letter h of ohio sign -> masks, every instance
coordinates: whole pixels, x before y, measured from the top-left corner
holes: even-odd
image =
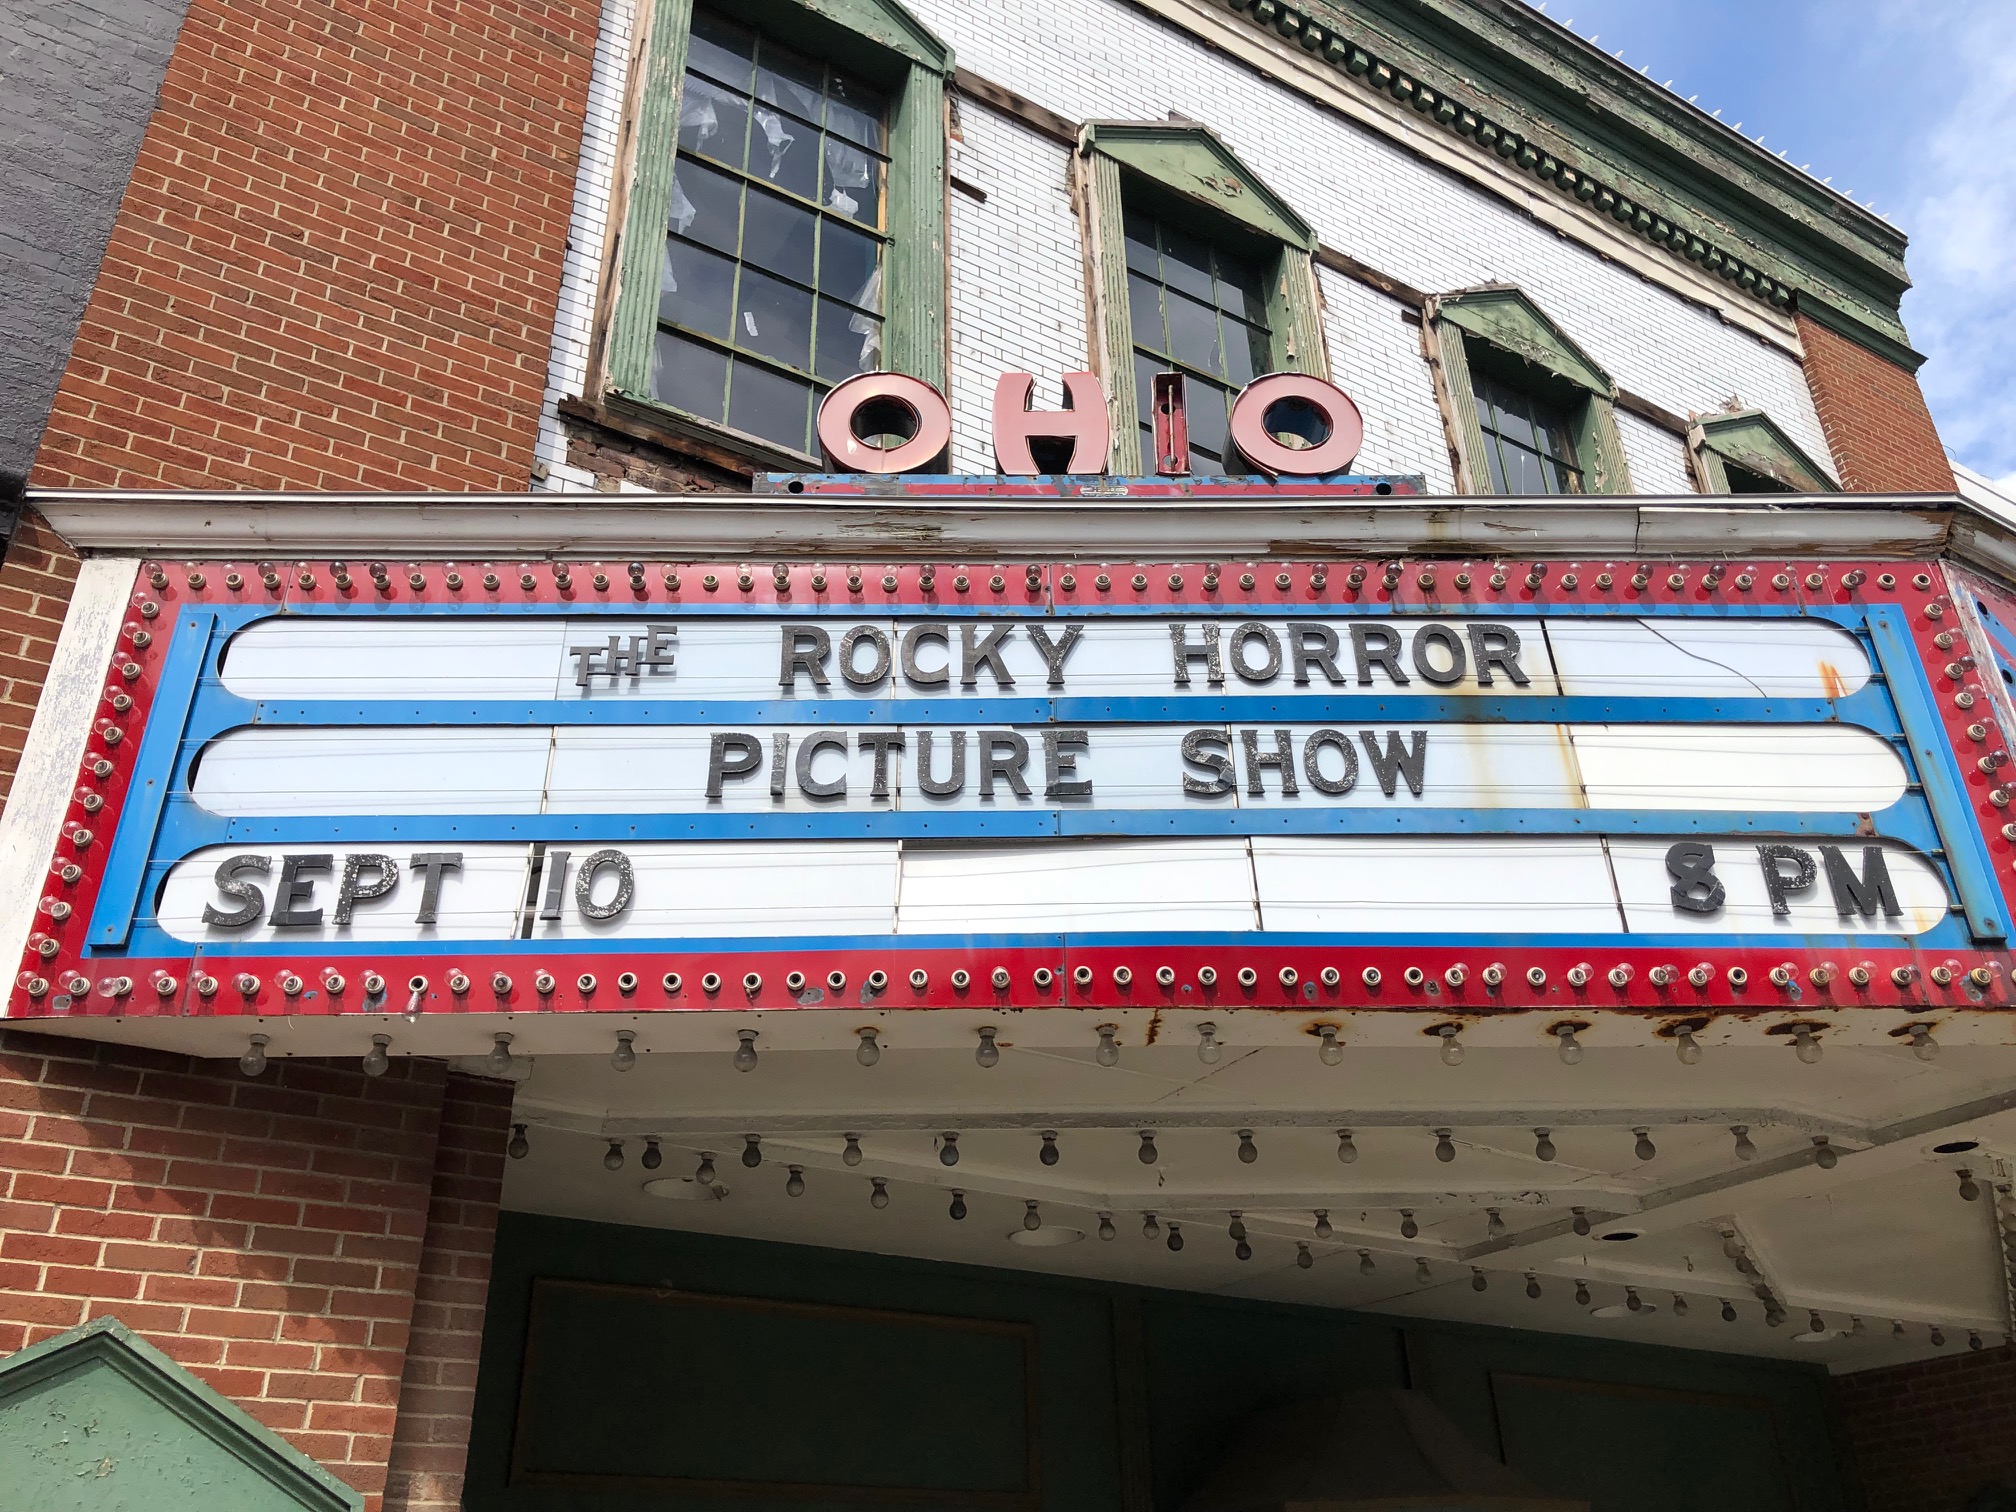
[[[896,565],[683,561],[421,563],[360,571],[330,561],[143,564],[133,585],[8,1008],[14,1017],[964,1007],[1641,1010],[1674,1031],[1725,1013],[2006,1007],[2011,868],[2001,619],[1976,590],[1938,562],[1098,561],[912,560]],[[1410,492],[1409,482],[1331,476],[1306,491]],[[773,489],[860,494],[872,481],[814,477]],[[903,480],[953,499],[1002,480]],[[1324,414],[1356,446],[1356,410]]]

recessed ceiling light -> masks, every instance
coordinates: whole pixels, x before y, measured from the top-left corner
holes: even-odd
[[[1006,1235],[1010,1242],[1027,1247],[1057,1247],[1082,1241],[1086,1236],[1084,1231],[1073,1228],[1051,1225],[1047,1225],[1036,1230],[1017,1229]]]
[[[702,1183],[689,1176],[659,1178],[643,1183],[643,1190],[648,1194],[665,1200],[684,1201],[720,1200],[728,1196],[728,1186],[718,1182],[710,1186]]]
[[[1949,1155],[1971,1152],[1979,1148],[1981,1141],[1973,1139],[1961,1139],[1941,1143],[1932,1147],[1934,1154]]]
[[[1623,1229],[1603,1233],[1599,1237],[1605,1241],[1612,1242],[1631,1241],[1640,1237],[1639,1231]]]
[[[1808,1331],[1791,1336],[1791,1342],[1807,1345],[1815,1345],[1828,1342],[1843,1336],[1845,1331],[1838,1329],[1828,1329],[1817,1332]]]
[[[1606,1319],[1630,1317],[1634,1316],[1641,1317],[1654,1313],[1658,1310],[1657,1305],[1650,1302],[1642,1302],[1635,1315],[1625,1303],[1607,1304],[1591,1309],[1591,1316]]]

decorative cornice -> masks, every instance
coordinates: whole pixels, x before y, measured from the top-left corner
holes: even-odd
[[[1767,306],[1789,311],[1793,304],[1910,370],[1923,360],[1907,346],[1897,307],[1907,286],[1902,233],[1758,147],[1733,129],[1624,68],[1565,28],[1510,0],[1218,0],[1268,34],[1296,45],[1368,89],[1388,95],[1472,146],[1598,213],[1678,260],[1690,262]]]

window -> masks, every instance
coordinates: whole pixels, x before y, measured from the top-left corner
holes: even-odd
[[[1430,298],[1423,325],[1462,491],[1508,495],[1611,494],[1631,491],[1614,415],[1615,387],[1606,374],[1520,291],[1500,285]]]
[[[1241,387],[1269,369],[1271,342],[1262,273],[1253,263],[1130,209],[1125,216],[1126,252],[1136,400],[1143,457],[1152,456],[1151,415],[1153,378],[1157,372],[1178,371],[1184,375],[1191,472],[1213,477],[1227,473],[1230,404]]]
[[[886,160],[886,101],[865,83],[706,11],[695,11],[687,56],[651,377],[652,396],[678,410],[799,451],[809,451],[816,401],[833,382],[881,366]]]
[[[1477,413],[1494,494],[1562,494],[1581,491],[1581,470],[1576,460],[1566,415],[1533,394],[1480,375],[1474,380]]]
[[[1754,472],[1738,464],[1725,462],[1724,469],[1729,494],[1789,493],[1794,491],[1790,486],[1764,474]]]
[[[758,463],[797,468],[814,452],[817,403],[834,384],[858,372],[892,367],[943,385],[944,81],[951,55],[891,0],[750,0],[728,15],[679,0],[660,0],[648,46],[652,78],[677,78],[677,89],[647,94],[640,110],[637,172],[628,213],[607,361],[610,396],[647,408],[675,432],[723,439]]]
[[[1753,410],[1736,410],[1698,418],[1689,434],[1689,452],[1699,488],[1706,493],[1813,493],[1838,491],[1834,480],[1765,413]]]
[[[1139,474],[1152,464],[1151,396],[1154,374],[1171,370],[1183,375],[1192,472],[1209,476],[1244,467],[1229,449],[1229,403],[1251,379],[1271,371],[1327,375],[1311,254],[1316,246],[1310,228],[1204,127],[1191,124],[1094,123],[1084,128],[1079,162],[1095,286],[1097,358],[1113,409],[1114,473]]]

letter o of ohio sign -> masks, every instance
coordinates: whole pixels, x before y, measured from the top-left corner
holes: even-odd
[[[896,474],[921,468],[942,454],[950,442],[952,421],[949,407],[943,396],[929,383],[902,374],[877,372],[856,375],[835,386],[821,402],[817,422],[818,438],[832,465],[845,473]],[[865,410],[871,417],[876,408],[907,414],[915,427],[908,439],[888,448],[877,446],[858,435],[855,424]]]
[[[1230,411],[1230,437],[1242,456],[1257,471],[1272,479],[1282,476],[1312,477],[1346,472],[1362,445],[1364,430],[1362,416],[1354,401],[1334,384],[1309,375],[1283,373],[1263,376],[1244,387]],[[1328,433],[1306,448],[1292,448],[1277,440],[1267,427],[1268,411],[1283,405],[1308,411]]]

